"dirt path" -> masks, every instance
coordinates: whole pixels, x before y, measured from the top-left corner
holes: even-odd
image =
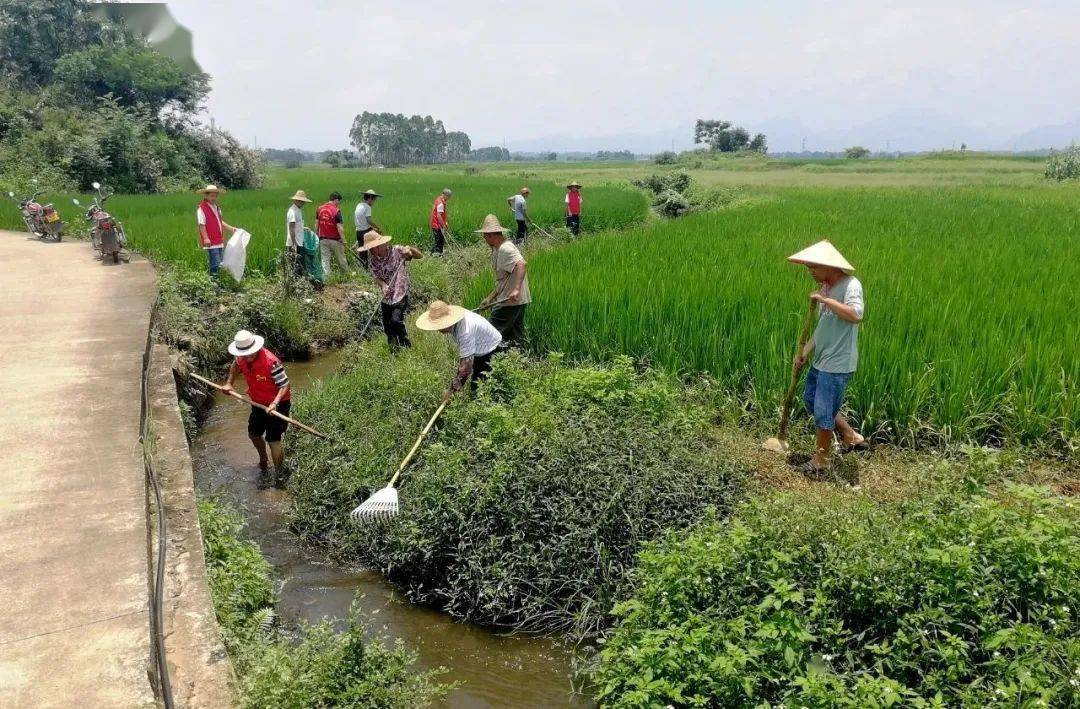
[[[147,503],[139,435],[141,365],[156,280],[148,261],[102,265],[85,242],[42,243],[21,233],[0,232],[0,447],[0,669],[0,706],[154,706],[148,675],[151,665],[148,606]]]

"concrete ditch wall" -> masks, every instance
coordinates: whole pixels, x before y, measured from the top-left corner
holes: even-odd
[[[163,613],[166,651],[174,696],[177,707],[217,709],[236,705],[235,681],[232,666],[221,640],[210,594],[195,492],[191,457],[180,413],[171,353],[166,346],[158,344],[152,347],[149,368],[149,407],[154,469],[161,482],[167,525],[167,549]]]

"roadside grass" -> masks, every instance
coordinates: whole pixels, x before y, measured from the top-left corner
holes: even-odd
[[[288,629],[280,627],[273,610],[276,597],[271,566],[254,542],[242,539],[243,523],[239,512],[221,501],[209,499],[200,501],[198,509],[211,592],[220,631],[236,672],[240,706],[253,709],[300,709],[331,706],[394,709],[414,709],[443,697],[451,687],[438,684],[443,671],[420,671],[415,667],[416,653],[399,643],[388,647],[381,641],[367,638],[362,624],[352,617],[345,631],[339,633],[328,620],[317,625]]]
[[[786,257],[809,243],[828,237],[854,263],[866,293],[867,309],[860,336],[860,366],[846,398],[855,419],[875,438],[920,446],[951,440],[1039,445],[1066,452],[1075,447],[1080,406],[1080,360],[1074,354],[1079,337],[1080,236],[1074,216],[1076,190],[1048,189],[965,188],[942,191],[921,189],[883,190],[790,189],[740,207],[684,218],[621,234],[611,234],[535,254],[529,262],[534,302],[528,314],[532,349],[601,359],[624,353],[679,373],[707,372],[770,421],[788,377],[795,336],[813,285],[804,268],[787,263]],[[490,286],[490,278],[482,278],[470,288],[470,303]]]
[[[603,626],[639,544],[669,528],[689,525],[708,510],[727,511],[740,497],[750,471],[730,459],[709,435],[713,415],[707,390],[688,387],[661,373],[638,371],[625,360],[602,366],[571,367],[557,357],[533,362],[511,354],[497,357],[491,379],[476,396],[455,399],[403,478],[400,490],[401,512],[392,522],[358,526],[348,518],[349,511],[385,483],[438,403],[453,366],[453,356],[441,335],[416,333],[412,350],[391,354],[381,341],[350,349],[342,373],[323,381],[297,399],[297,415],[341,443],[296,439],[291,450],[292,527],[307,541],[325,544],[337,557],[372,565],[405,590],[411,601],[434,605],[464,620],[506,629],[589,634]]]

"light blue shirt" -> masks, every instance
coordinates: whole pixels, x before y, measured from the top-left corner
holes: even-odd
[[[819,305],[819,320],[813,336],[815,351],[813,366],[821,372],[836,373],[850,373],[856,371],[858,360],[857,340],[859,325],[842,319],[831,309],[823,305]],[[852,276],[846,276],[828,290],[826,296],[850,307],[862,318],[864,309],[863,289],[859,280]]]

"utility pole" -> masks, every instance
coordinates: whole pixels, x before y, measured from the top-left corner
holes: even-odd
[[[807,138],[803,137],[801,143],[801,152],[805,153],[806,151],[806,139]]]

